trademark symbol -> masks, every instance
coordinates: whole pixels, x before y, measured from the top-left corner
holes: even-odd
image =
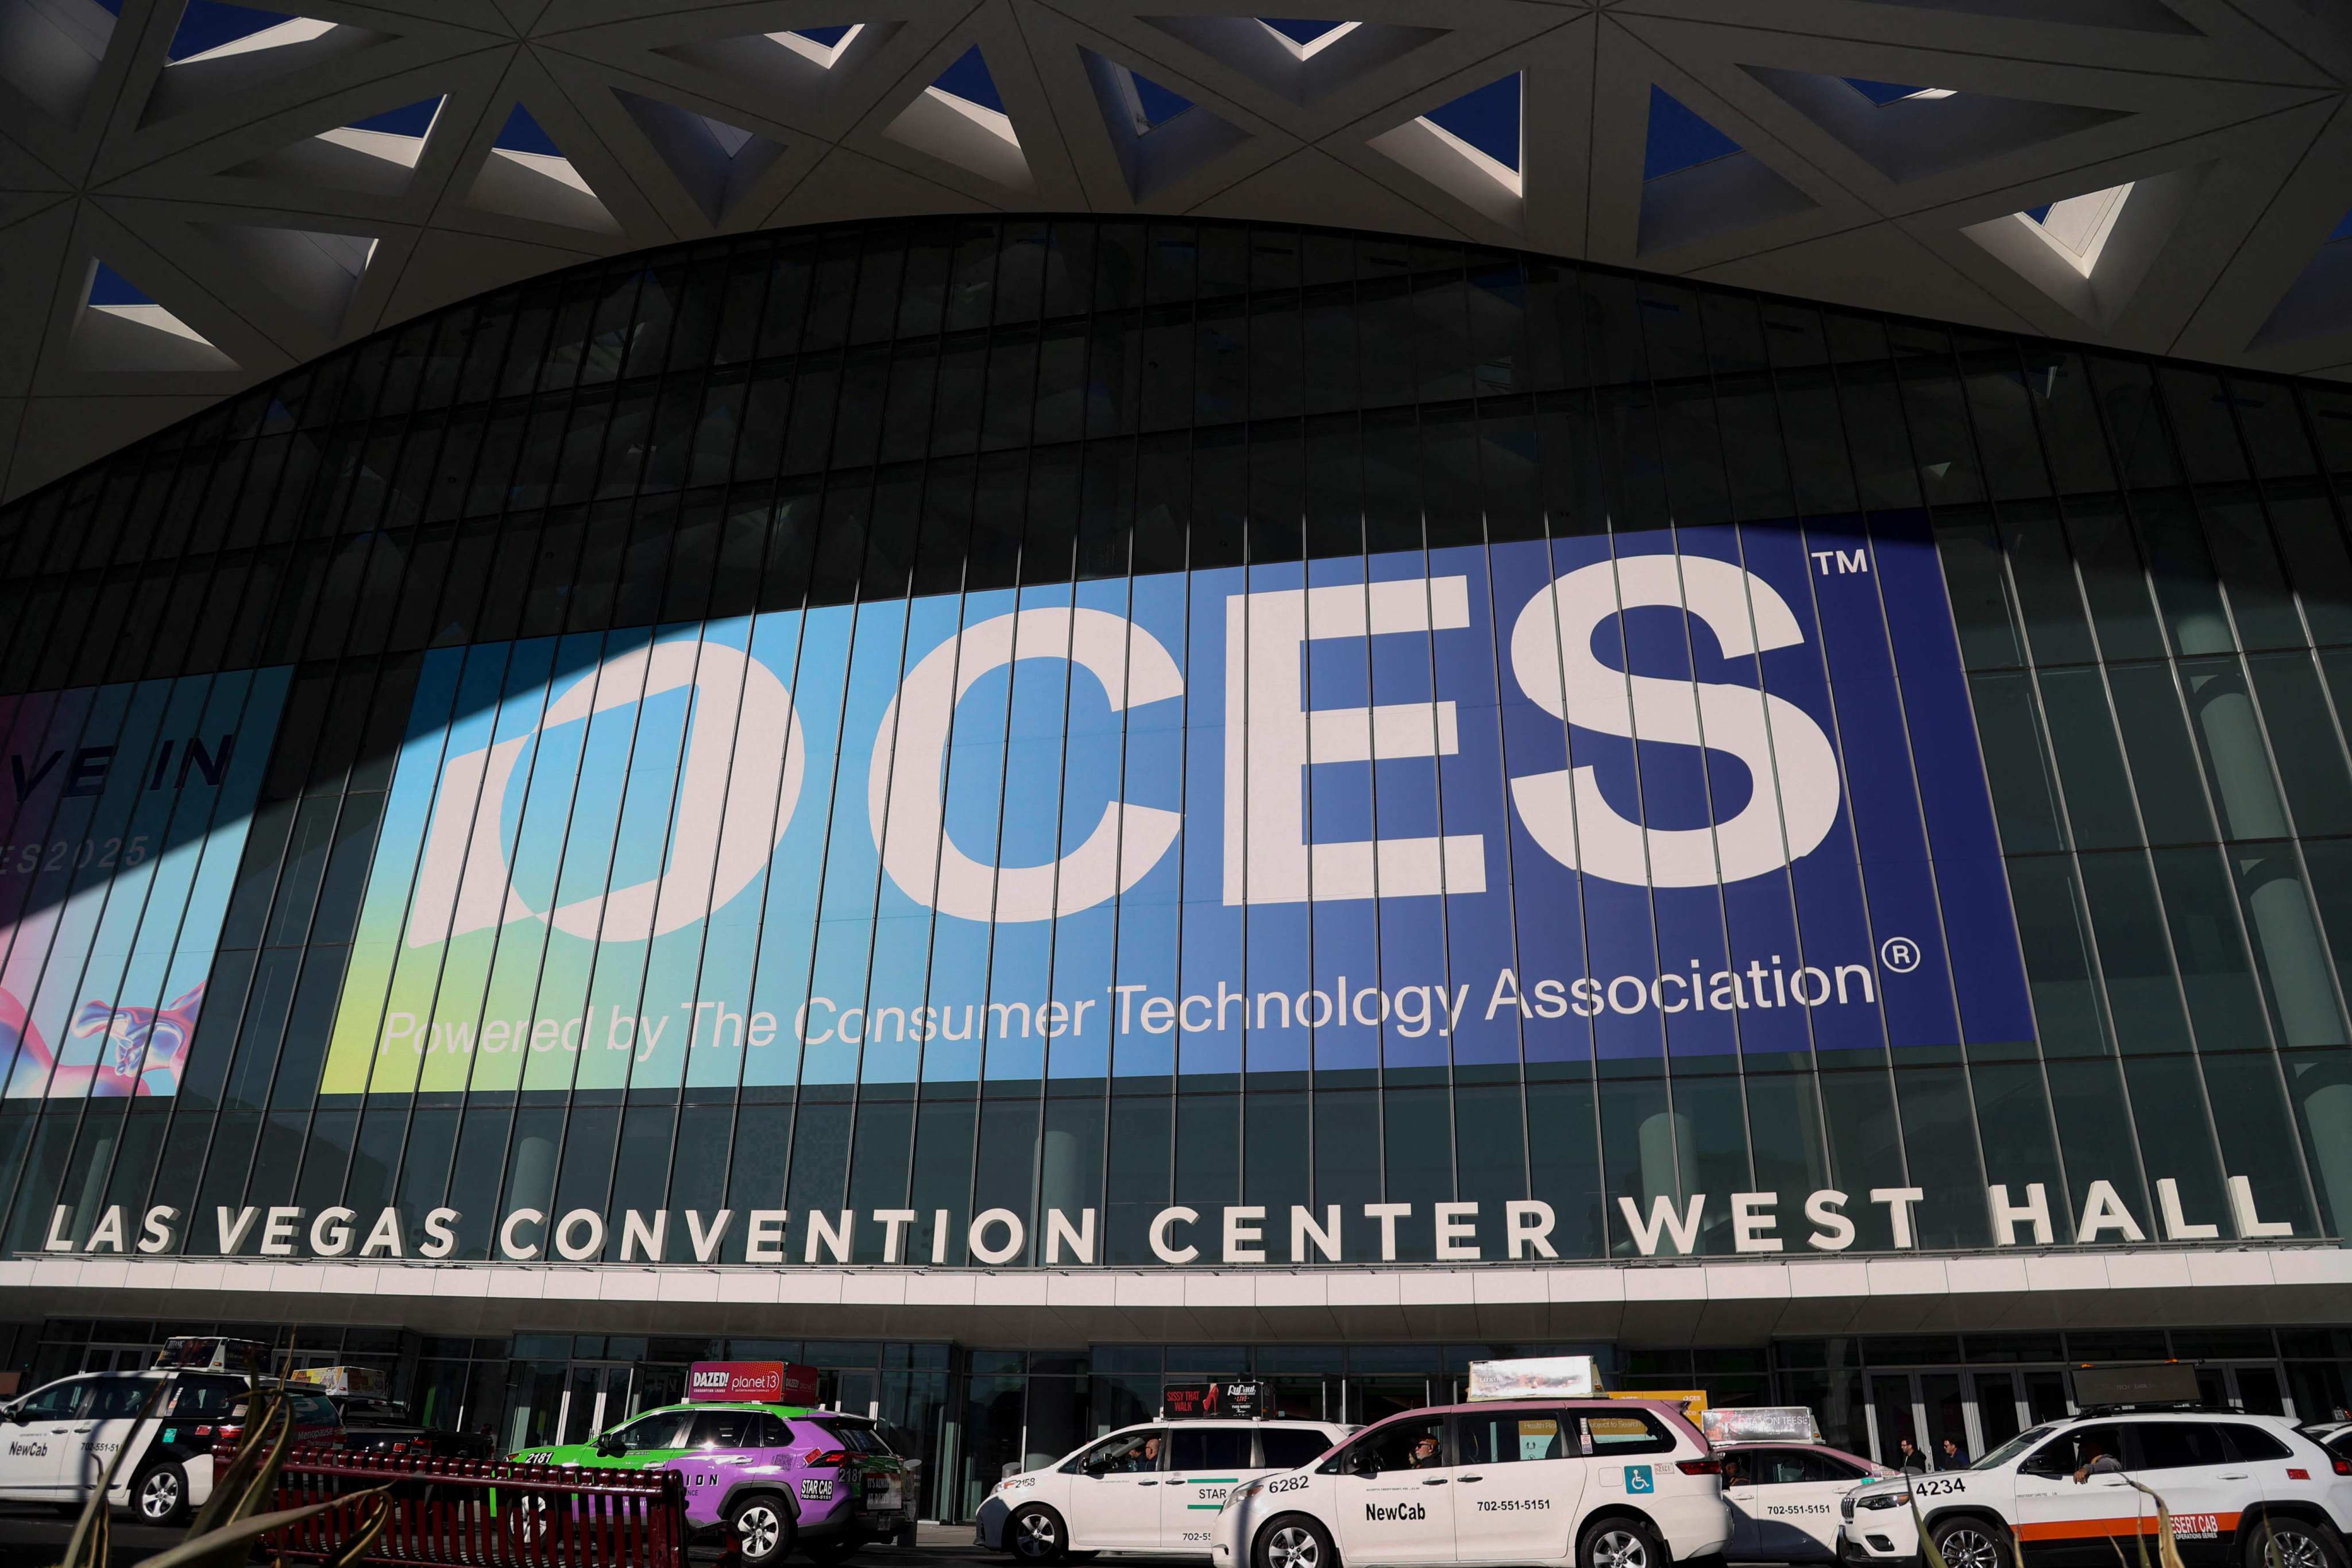
[[[1879,954],[1885,969],[1897,973],[1910,973],[1918,967],[1922,958],[1922,952],[1917,943],[1906,937],[1891,937],[1882,943]]]
[[[1869,567],[1866,551],[1820,550],[1808,552],[1816,563],[1819,575],[1868,574]]]

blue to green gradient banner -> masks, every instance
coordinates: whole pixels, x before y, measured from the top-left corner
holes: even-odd
[[[1946,593],[1923,517],[1902,515],[1822,534],[1759,524],[1333,560],[883,603],[436,652],[428,657],[389,801],[322,1087],[326,1092],[759,1085],[1285,1070],[1748,1053],[1790,1063],[1811,1053],[2030,1039],[2031,1008]]]

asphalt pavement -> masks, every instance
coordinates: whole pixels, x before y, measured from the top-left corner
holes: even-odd
[[[43,1505],[0,1504],[0,1568],[54,1568],[68,1542],[74,1521],[56,1510]],[[921,1527],[914,1548],[875,1547],[849,1558],[852,1568],[976,1568],[1010,1560],[974,1549],[969,1525],[928,1525]],[[111,1568],[128,1568],[164,1551],[181,1539],[179,1531],[143,1526],[119,1513],[113,1522]],[[1122,1563],[1139,1568],[1200,1568],[1199,1559],[1137,1555],[1121,1557]],[[691,1553],[697,1568],[708,1568],[719,1561],[717,1548],[698,1548]],[[798,1568],[808,1568],[803,1560],[793,1559]]]

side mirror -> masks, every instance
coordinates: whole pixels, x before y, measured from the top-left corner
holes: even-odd
[[[627,1440],[618,1433],[604,1433],[596,1439],[594,1450],[598,1457],[608,1458],[619,1457],[626,1453]]]
[[[1368,1451],[1359,1451],[1349,1458],[1349,1468],[1350,1474],[1366,1478],[1376,1477],[1380,1472],[1380,1466],[1375,1457]]]

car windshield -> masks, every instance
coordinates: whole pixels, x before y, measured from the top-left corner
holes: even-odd
[[[2028,1429],[1977,1460],[1968,1468],[1978,1470],[1989,1470],[2001,1468],[2052,1434],[2057,1428],[2053,1425],[2043,1425]]]

